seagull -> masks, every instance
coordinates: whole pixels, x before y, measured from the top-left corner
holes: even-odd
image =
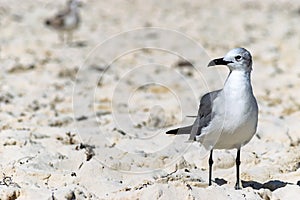
[[[218,65],[226,65],[229,69],[229,74],[222,89],[210,92],[206,94],[201,98],[198,113],[194,122],[193,125],[188,126],[167,131],[166,134],[190,134],[189,141],[199,141],[207,151],[210,151],[209,162],[209,186],[211,185],[212,181],[213,149],[237,149],[236,164],[236,180],[235,189],[241,189],[240,184],[239,172],[240,160],[240,153],[241,147],[247,144],[252,138],[256,132],[258,119],[258,107],[256,99],[253,93],[251,83],[252,57],[249,51],[244,48],[236,48],[231,50],[222,58],[215,59],[209,62],[208,67]]]
[[[50,27],[58,31],[59,32],[59,36],[61,41],[64,42],[64,34],[67,33],[67,41],[70,42],[72,41],[73,31],[79,27],[80,22],[80,18],[78,10],[79,2],[79,0],[69,0],[65,9],[60,11],[53,17],[45,20],[45,25]]]

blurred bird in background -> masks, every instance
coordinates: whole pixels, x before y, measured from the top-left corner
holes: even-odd
[[[45,20],[45,25],[54,29],[58,31],[60,41],[63,43],[66,41],[67,43],[71,43],[73,39],[73,31],[74,31],[79,27],[80,21],[80,17],[78,9],[81,5],[82,4],[78,1],[80,0],[70,0],[67,2],[67,6],[65,9],[61,10],[53,17],[49,18]]]

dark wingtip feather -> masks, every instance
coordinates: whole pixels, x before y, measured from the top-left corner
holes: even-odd
[[[167,134],[177,134],[179,129],[178,128],[176,129],[170,130],[165,133]]]
[[[49,26],[51,24],[50,20],[45,20],[44,23],[45,25]]]

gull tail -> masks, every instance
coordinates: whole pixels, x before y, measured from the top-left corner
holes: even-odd
[[[192,129],[192,126],[185,126],[187,127],[183,127],[175,129],[170,130],[165,133],[167,134],[173,134],[177,135],[186,134],[190,134]]]

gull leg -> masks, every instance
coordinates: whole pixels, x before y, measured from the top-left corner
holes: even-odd
[[[213,158],[212,159],[213,153],[213,148],[210,152],[209,163],[209,186],[211,186],[212,178],[212,172]]]
[[[68,31],[67,35],[68,33],[67,37],[68,35],[67,42],[69,44],[71,44],[73,40],[73,32],[72,31]]]
[[[64,32],[60,32],[59,30],[58,35],[58,36],[60,43],[64,44]]]
[[[241,189],[240,184],[239,167],[241,163],[240,160],[240,149],[241,148],[237,149],[236,165],[236,180],[235,189],[237,190]]]

